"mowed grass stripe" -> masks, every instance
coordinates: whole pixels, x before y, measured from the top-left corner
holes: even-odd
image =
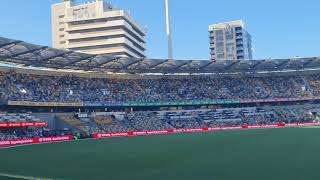
[[[26,180],[63,180],[61,179],[49,178],[45,178],[41,177],[43,178],[35,177],[25,176],[12,174],[2,173],[0,173],[0,179],[3,179],[4,180],[5,178],[10,179],[15,179],[19,180],[17,179]]]

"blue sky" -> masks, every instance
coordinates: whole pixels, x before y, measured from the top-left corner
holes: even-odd
[[[171,7],[173,38],[174,59],[209,59],[208,24],[241,19],[246,22],[248,31],[252,34],[253,38],[254,54],[254,59],[273,58],[283,58],[299,56],[301,57],[320,56],[320,15],[319,10],[320,4],[320,0],[267,0],[263,1],[243,0],[203,0],[193,1],[171,0]],[[0,29],[0,36],[10,38],[22,40],[32,43],[51,46],[51,4],[63,1],[61,0],[9,0],[1,2],[0,11],[1,22]],[[147,27],[148,31],[147,39],[148,47],[147,56],[154,58],[165,58],[167,55],[165,25],[164,0],[110,0],[110,2],[120,8],[128,10],[133,17],[142,25]]]

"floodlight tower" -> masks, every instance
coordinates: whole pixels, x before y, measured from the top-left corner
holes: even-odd
[[[173,55],[172,42],[171,25],[170,8],[169,0],[165,0],[166,8],[166,29],[168,45],[168,59],[171,60],[173,59]]]

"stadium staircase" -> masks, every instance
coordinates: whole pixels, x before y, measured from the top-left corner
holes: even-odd
[[[314,95],[313,89],[311,87],[307,80],[301,76],[300,77],[302,80],[304,84],[307,89],[308,95],[311,97],[315,96]]]
[[[135,129],[132,123],[128,118],[127,116],[126,116],[123,121],[124,122],[124,126],[128,128],[131,128],[136,130],[138,129]]]
[[[141,91],[145,91],[144,90],[137,82],[133,80],[134,81],[132,81],[135,86]]]

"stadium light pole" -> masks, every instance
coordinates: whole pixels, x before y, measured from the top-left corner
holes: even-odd
[[[166,8],[166,29],[168,45],[168,59],[171,60],[173,59],[173,52],[172,41],[171,26],[170,9],[170,4],[169,0],[165,0]]]

